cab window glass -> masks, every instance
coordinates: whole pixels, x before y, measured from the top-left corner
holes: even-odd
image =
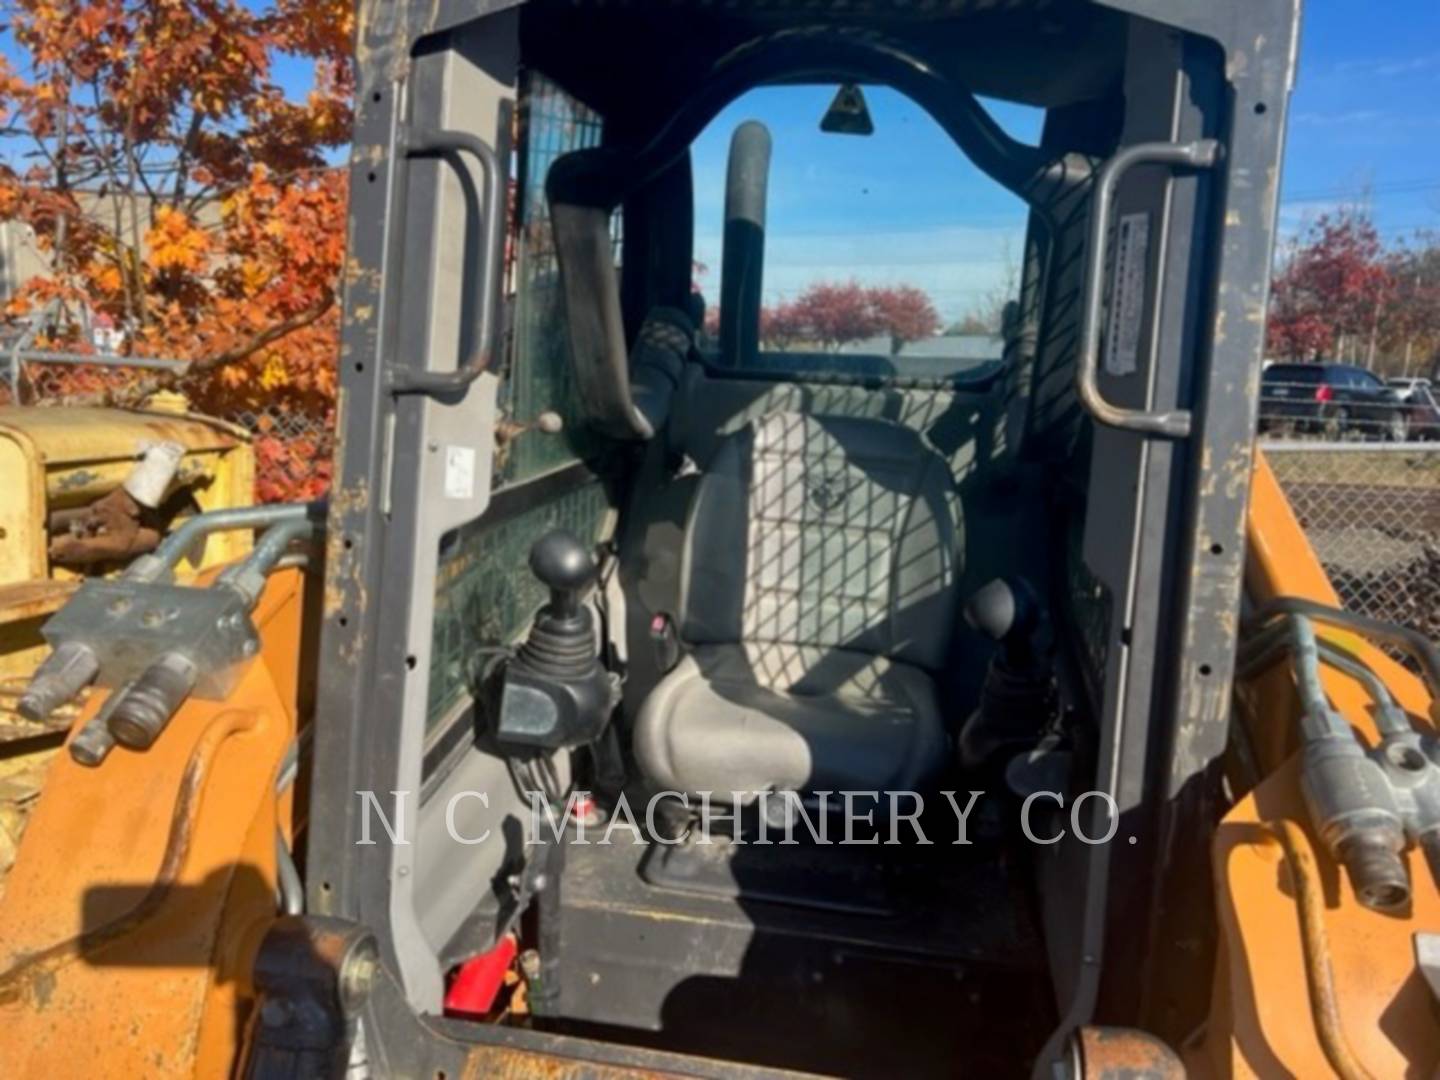
[[[544,184],[551,163],[566,153],[599,145],[603,126],[602,117],[537,71],[527,72],[523,78],[517,111],[511,232],[507,244],[507,292],[514,316],[506,376],[501,393],[501,409],[518,425],[532,424],[541,412],[557,413],[564,424],[560,436],[514,440],[497,462],[497,485],[520,481],[588,456],[595,450],[583,424],[572,373],[564,300]],[[612,239],[618,262],[621,214],[617,211],[612,220]]]
[[[862,136],[821,131],[822,117],[834,117],[837,86],[762,87],[739,98],[712,122],[692,147],[695,193],[695,287],[706,307],[701,353],[711,365],[783,373],[809,372],[931,378],[984,376],[1003,360],[1002,321],[1006,304],[1017,298],[1027,216],[1025,204],[973,165],[933,119],[908,97],[882,86],[858,88],[873,132]],[[745,121],[759,121],[769,130],[770,149],[757,336],[722,334],[723,296],[726,184],[732,136]],[[1043,111],[986,101],[987,110],[1017,139],[1038,142]]]

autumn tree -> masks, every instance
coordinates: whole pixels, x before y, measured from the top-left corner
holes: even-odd
[[[172,357],[192,361],[186,388],[206,407],[222,400],[231,408],[283,399],[321,404],[333,398],[338,319],[335,302],[344,241],[345,175],[333,152],[350,138],[352,4],[343,0],[271,0],[271,6],[220,0],[13,0],[8,19],[18,58],[0,69],[0,101],[9,135],[0,158],[0,212],[31,225],[51,265],[45,275],[26,283],[9,306],[11,318],[47,311],[46,344],[82,348],[85,317],[102,317],[119,329],[120,351],[130,355]],[[280,52],[313,61],[316,84],[303,102],[290,99],[275,80],[273,63]],[[166,380],[151,378],[132,390],[147,390]]]
[[[1349,357],[1374,360],[1386,300],[1392,286],[1392,277],[1383,257],[1379,236],[1368,216],[1355,209],[1319,217],[1308,229],[1284,263],[1272,287],[1266,343],[1271,354],[1292,359],[1338,359],[1348,349]]]
[[[792,303],[794,316],[805,330],[805,336],[833,352],[846,344],[874,336],[881,331],[882,325],[867,289],[852,281],[844,284],[820,283],[811,285]]]
[[[1392,283],[1382,320],[1382,343],[1389,361],[1388,372],[1399,375],[1432,374],[1440,361],[1440,235],[1431,232],[1418,234],[1389,254],[1385,263]]]
[[[771,307],[762,307],[760,314],[760,323],[759,332],[761,343],[782,351],[805,339],[808,333],[808,328],[801,312],[794,303],[782,303]]]
[[[946,336],[967,336],[992,335],[998,332],[994,324],[987,318],[979,314],[971,312],[945,329]]]
[[[893,287],[882,287],[869,290],[867,298],[883,332],[889,335],[891,356],[898,355],[905,344],[935,336],[940,330],[940,318],[928,295],[914,286],[902,285]]]

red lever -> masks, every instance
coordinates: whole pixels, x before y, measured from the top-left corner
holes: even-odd
[[[514,934],[506,934],[487,952],[474,956],[460,965],[453,978],[445,996],[444,1011],[447,1016],[479,1020],[491,1011],[506,974],[517,953],[518,944]]]

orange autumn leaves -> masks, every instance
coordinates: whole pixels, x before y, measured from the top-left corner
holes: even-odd
[[[25,285],[6,313],[14,319],[57,299],[71,316],[49,331],[51,345],[84,348],[82,310],[121,329],[124,353],[190,359],[200,373],[187,388],[202,407],[231,410],[283,403],[311,411],[324,408],[333,396],[338,317],[334,301],[343,253],[346,189],[338,152],[350,136],[352,4],[277,0],[269,6],[223,0],[22,0],[12,3],[10,28],[20,57],[0,67],[0,110],[13,135],[0,148],[0,213],[32,225],[50,270]],[[277,64],[303,64],[288,93],[277,76]]]
[[[183,212],[172,207],[160,206],[156,211],[144,238],[148,251],[145,262],[156,273],[174,270],[190,273],[199,272],[204,266],[211,246],[208,234],[193,223]]]

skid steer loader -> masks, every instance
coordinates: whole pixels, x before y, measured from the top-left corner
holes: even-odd
[[[957,0],[945,4],[378,0],[361,6],[336,478],[327,503],[198,516],[118,580],[87,583],[46,627],[57,653],[26,690],[37,715],[98,686],[33,818],[0,910],[0,1058],[8,1075],[479,1076],[1373,1076],[1429,1073],[1437,1062],[1437,652],[1418,634],[1343,612],[1253,440],[1285,112],[1296,64],[1298,0]],[[953,369],[890,349],[778,349],[761,335],[771,157],[788,131],[740,124],[722,177],[705,175],[690,148],[731,102],[756,87],[840,88],[823,128],[841,139],[886,126],[864,103],[887,86],[920,107],[977,169],[1027,208],[1022,270],[994,357]],[[716,334],[693,287],[696,205],[719,185],[726,205]],[[188,587],[172,583],[174,561],[199,535],[261,528],[251,554]],[[1003,101],[1039,111],[1035,136],[1021,139],[993,119]]]

